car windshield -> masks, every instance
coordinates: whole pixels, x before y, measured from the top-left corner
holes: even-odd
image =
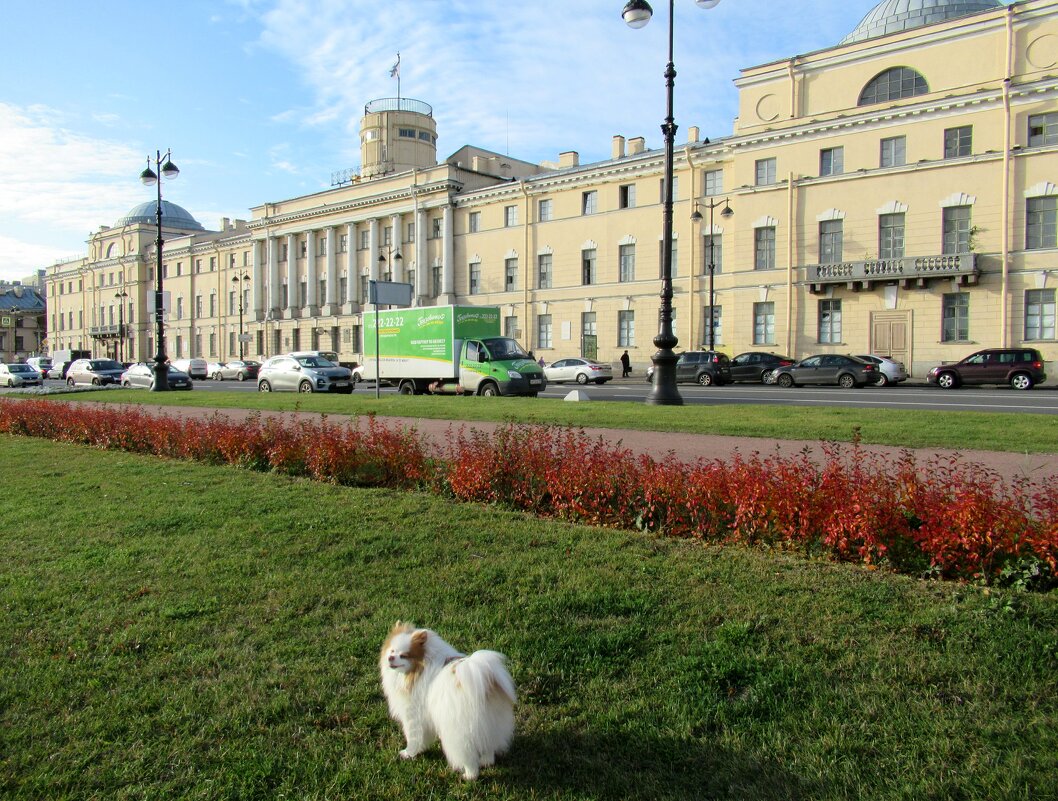
[[[119,370],[123,369],[121,364],[113,360],[95,360],[90,362],[89,369],[92,370]]]
[[[11,372],[30,372],[34,370],[28,365],[20,364],[15,364],[13,365],[9,365],[8,370]]]
[[[325,358],[314,356],[309,356],[305,357],[299,357],[295,360],[304,367],[319,368],[335,367],[335,365]]]
[[[483,342],[493,360],[503,360],[519,358],[528,358],[528,355],[515,340],[507,338],[493,338],[483,340]]]

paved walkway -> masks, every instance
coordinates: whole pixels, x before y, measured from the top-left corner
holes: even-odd
[[[787,440],[644,431],[586,428],[586,434],[626,447],[635,453],[649,454],[659,459],[671,452],[680,460],[690,462],[699,459],[725,459],[737,453],[747,456],[754,454],[792,456],[805,451],[818,461],[824,460],[821,443],[817,441]],[[958,451],[936,448],[914,449],[877,445],[862,445],[862,450],[896,459],[907,450],[912,450],[919,464],[925,464],[935,457],[947,458],[958,452],[965,461],[987,467],[1006,479],[1021,477],[1040,483],[1058,479],[1058,454],[1025,454],[974,450]],[[378,416],[379,421],[414,428],[439,443],[460,429],[491,431],[505,424],[480,421],[455,421],[418,418]],[[217,414],[239,420],[255,412],[251,410],[186,407],[156,407],[145,405],[144,409],[177,416],[205,418]],[[257,412],[262,418],[275,417],[289,419],[293,416],[318,419],[321,415],[309,412]],[[333,422],[342,419],[341,415],[328,414],[327,418]],[[367,425],[365,417],[354,418],[362,425]]]

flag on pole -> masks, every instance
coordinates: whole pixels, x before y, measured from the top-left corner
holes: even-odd
[[[399,51],[397,55],[397,60],[390,70],[389,77],[393,78],[395,77],[399,78],[400,74],[400,56]]]

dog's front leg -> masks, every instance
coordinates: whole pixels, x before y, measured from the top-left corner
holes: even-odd
[[[429,736],[423,721],[418,714],[409,714],[403,722],[403,729],[406,740],[406,748],[398,752],[403,759],[411,759],[424,751],[429,745]]]

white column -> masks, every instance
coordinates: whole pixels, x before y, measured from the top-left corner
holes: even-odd
[[[263,319],[264,313],[264,280],[265,270],[263,262],[262,253],[266,243],[260,240],[255,240],[252,244],[251,304],[254,319],[259,320]]]
[[[306,233],[307,242],[306,265],[307,286],[306,296],[303,300],[307,315],[313,317],[318,316],[319,310],[318,276],[316,251],[317,233],[314,229]]]
[[[295,234],[288,234],[287,239],[287,304],[286,309],[288,318],[296,317],[298,286],[297,257],[296,252],[297,238]]]
[[[269,237],[267,241],[268,253],[269,291],[268,310],[274,315],[280,306],[280,276],[278,255],[279,247],[278,237]]]
[[[420,209],[416,212],[415,223],[416,228],[415,233],[416,295],[420,299],[420,305],[423,305],[422,301],[428,296],[429,292],[431,268],[428,262],[427,247],[427,218],[425,209]]]
[[[371,280],[379,280],[379,265],[378,258],[380,254],[380,245],[379,224],[377,219],[372,219],[369,224],[369,276]]]
[[[346,295],[343,301],[347,306],[347,313],[352,313],[357,299],[357,291],[358,275],[356,255],[358,244],[356,240],[356,226],[353,222],[347,225],[347,249],[344,269],[347,282]]]
[[[454,219],[452,205],[445,205],[443,209],[443,240],[442,285],[445,298],[442,304],[450,304],[455,302],[455,292],[454,287],[455,279],[454,272],[455,268],[454,261],[454,237],[453,233]]]
[[[338,300],[337,251],[337,232],[335,227],[331,226],[326,231],[326,297],[323,299],[327,307],[327,314],[338,314],[337,304]]]

